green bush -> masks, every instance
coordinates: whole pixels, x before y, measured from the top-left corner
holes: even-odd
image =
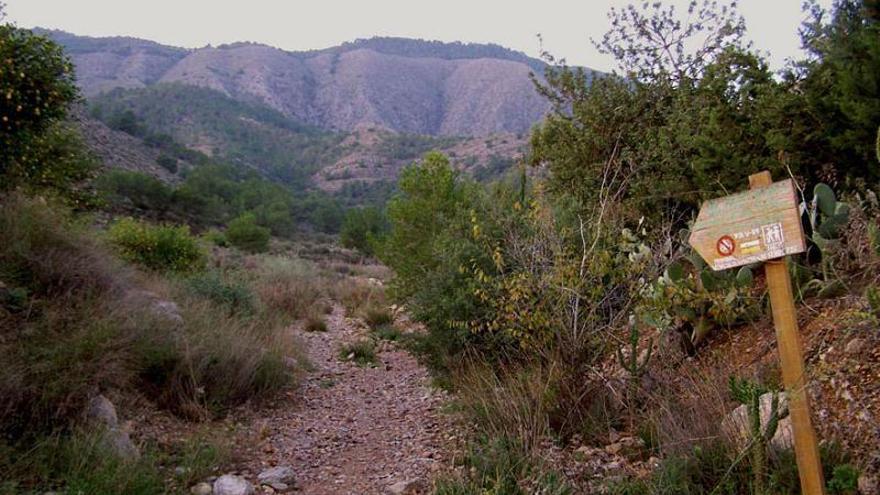
[[[169,209],[172,205],[173,190],[154,177],[141,173],[122,170],[111,170],[98,177],[95,184],[98,190],[111,205],[125,206],[129,203],[136,208],[161,212]]]
[[[230,244],[245,251],[252,252],[263,252],[267,250],[270,237],[270,229],[257,225],[256,218],[253,214],[244,214],[229,222],[226,232],[226,237]]]
[[[204,257],[196,238],[192,236],[187,226],[155,225],[129,218],[124,218],[115,222],[109,229],[110,242],[115,245],[124,258],[151,270],[184,272],[194,270],[202,264]]]
[[[201,235],[209,244],[220,247],[228,247],[228,241],[225,234],[221,231],[217,229],[210,229]]]
[[[379,243],[387,230],[387,222],[380,210],[370,207],[364,208],[355,208],[347,211],[340,232],[340,242],[345,247],[358,250],[367,255],[375,254],[374,246]]]
[[[254,294],[246,284],[239,282],[226,280],[220,273],[213,271],[191,277],[187,282],[193,293],[206,298],[216,304],[227,309],[231,314],[250,315],[255,312],[256,306]]]
[[[178,163],[177,159],[171,156],[161,153],[156,160],[157,164],[172,174],[176,174],[178,170]]]
[[[47,169],[58,166],[52,160],[44,160],[45,145],[42,141],[46,138],[48,130],[66,117],[69,106],[78,96],[72,64],[65,55],[61,46],[45,37],[36,35],[30,30],[18,28],[10,24],[0,24],[0,57],[4,68],[0,73],[0,93],[3,97],[3,104],[0,109],[0,188],[5,189],[21,184],[29,185],[36,181],[44,180]]]
[[[394,319],[393,315],[388,308],[374,306],[370,306],[364,310],[363,319],[371,329],[375,329],[381,326],[391,324]]]

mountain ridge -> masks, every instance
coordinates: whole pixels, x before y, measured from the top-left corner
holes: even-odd
[[[175,47],[133,37],[91,37],[37,28],[38,32],[54,39],[66,47],[76,67],[83,93],[89,98],[116,88],[136,89],[159,83],[177,82],[214,89],[240,101],[261,103],[303,123],[331,130],[351,131],[365,126],[380,127],[396,132],[431,135],[483,136],[501,132],[521,133],[527,131],[547,113],[550,104],[536,92],[530,74],[540,79],[546,64],[523,53],[492,44],[428,41],[408,38],[380,37],[361,39],[324,49],[293,52],[258,43],[242,42],[192,49]]]

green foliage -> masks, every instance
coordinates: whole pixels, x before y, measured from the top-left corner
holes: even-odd
[[[803,152],[810,155],[817,171],[824,164],[831,163],[846,185],[851,186],[857,181],[875,182],[880,176],[880,169],[876,166],[874,141],[877,123],[880,119],[880,47],[876,41],[880,35],[880,24],[861,0],[843,0],[834,3],[829,13],[814,2],[808,4],[809,19],[801,30],[802,43],[811,55],[808,59],[795,65],[788,77],[802,96],[802,104],[806,106],[803,134],[794,133],[791,138],[805,144]]]
[[[196,238],[191,235],[188,226],[154,225],[129,218],[123,218],[115,222],[108,231],[110,241],[119,251],[122,257],[151,270],[184,272],[194,270],[202,264],[204,256]]]
[[[880,318],[880,290],[875,286],[870,286],[866,288],[865,294],[871,314],[876,318]]]
[[[675,456],[664,459],[659,467],[646,480],[630,480],[611,484],[610,493],[617,495],[739,495],[743,493],[749,493],[747,471],[742,465],[733,464],[734,453],[724,443],[710,443],[694,447],[688,456]]]
[[[349,209],[346,213],[340,232],[340,242],[344,247],[356,249],[367,255],[375,255],[375,246],[380,243],[382,238],[388,230],[387,222],[380,210],[371,207]]]
[[[256,216],[252,214],[244,214],[229,222],[226,232],[226,237],[230,244],[240,249],[250,252],[263,252],[267,250],[271,232],[268,228],[262,227],[257,224]]]
[[[169,187],[154,177],[137,172],[115,169],[102,174],[96,181],[96,187],[109,204],[118,206],[129,205],[139,209],[161,213],[172,207],[173,190]]]
[[[858,493],[858,480],[860,473],[857,467],[850,464],[834,465],[832,477],[826,482],[829,493],[841,495],[853,495]]]
[[[46,180],[47,168],[56,167],[53,163],[44,161],[42,140],[47,139],[46,133],[54,125],[66,117],[69,105],[76,99],[78,94],[74,81],[73,67],[60,46],[46,38],[8,24],[2,24],[0,28],[0,58],[3,62],[3,68],[0,72],[0,98],[4,99],[0,111],[0,174],[3,189],[22,183],[26,184]]]
[[[372,306],[365,309],[363,318],[365,322],[370,328],[374,329],[381,326],[393,323],[394,318],[392,314],[388,309],[383,307]]]
[[[455,172],[442,154],[431,152],[424,159],[403,170],[398,183],[398,192],[387,205],[387,214],[391,228],[379,252],[380,259],[393,270],[395,275],[389,285],[392,296],[406,301],[413,317],[427,325],[428,335],[421,348],[430,366],[437,370],[447,369],[446,360],[459,355],[467,342],[475,342],[481,338],[458,323],[477,320],[483,306],[474,294],[474,277],[461,268],[480,265],[489,270],[493,265],[470,235],[470,211],[479,206],[479,193],[474,184],[463,179]]]
[[[743,267],[738,271],[713,272],[694,251],[681,261],[670,264],[662,276],[646,288],[639,309],[644,321],[659,328],[668,330],[673,329],[682,333],[682,341],[685,351],[691,355],[712,331],[720,327],[729,327],[752,319],[760,313],[761,300],[752,286],[753,276],[749,267]]]
[[[525,495],[529,493],[539,493],[549,495],[569,495],[575,492],[564,480],[562,475],[546,468],[524,453],[514,440],[503,438],[483,439],[470,445],[470,450],[464,460],[465,465],[470,467],[468,474],[443,478],[437,481],[434,495],[480,495],[489,493],[500,495]]]
[[[242,282],[228,280],[220,272],[211,271],[190,277],[187,282],[190,289],[194,294],[206,298],[219,306],[228,310],[230,314],[250,315],[256,311],[256,303],[254,295],[249,287]]]
[[[375,350],[375,346],[373,342],[369,340],[362,340],[350,343],[342,346],[339,351],[339,358],[344,361],[350,361],[355,363],[359,366],[371,366],[377,364],[377,358]]]
[[[161,146],[165,139],[151,130],[159,129],[171,136],[173,141],[188,144],[207,137],[218,146],[212,155],[237,166],[249,165],[259,169],[267,175],[299,191],[304,190],[310,176],[320,165],[331,162],[336,156],[336,145],[344,136],[320,130],[292,120],[264,105],[240,102],[215,90],[178,83],[162,83],[139,89],[117,89],[101,94],[90,101],[93,113],[111,126],[157,143],[169,154],[179,159],[188,159],[176,152],[174,146]]]
[[[730,376],[729,385],[731,394],[735,400],[746,406],[748,421],[750,466],[753,479],[753,492],[757,495],[765,495],[769,494],[766,480],[768,467],[767,458],[768,445],[776,432],[779,420],[787,416],[787,411],[779,411],[779,392],[772,392],[771,405],[766,425],[762,425],[760,397],[768,392],[765,388],[747,380]]]
[[[77,430],[71,434],[63,436],[58,434],[48,436],[17,452],[21,457],[17,459],[5,456],[0,457],[0,467],[7,475],[0,484],[0,493],[30,493],[33,488],[38,492],[59,488],[66,493],[77,493],[101,495],[124,493],[136,495],[156,495],[167,492],[157,457],[152,451],[135,460],[122,459],[110,450],[101,437],[100,432],[89,432]]]
[[[838,201],[832,189],[824,183],[817,183],[813,190],[813,197],[809,204],[801,204],[802,222],[805,226],[805,233],[810,241],[807,254],[803,258],[808,265],[815,265],[817,259],[819,268],[817,275],[798,288],[802,295],[814,291],[821,297],[835,297],[845,290],[843,279],[837,272],[835,265],[836,259],[841,255],[843,242],[842,235],[850,220],[850,208],[848,204]],[[871,227],[867,228],[870,237]]]
[[[228,247],[228,241],[224,233],[217,229],[209,229],[202,234],[202,238],[206,240],[210,245],[221,247]]]
[[[392,324],[384,324],[373,328],[373,334],[378,338],[383,340],[394,341],[399,341],[403,336],[402,332],[397,327]]]
[[[163,153],[161,153],[157,158],[157,164],[169,172],[173,174],[177,173],[178,169],[178,163],[177,159],[173,157]]]

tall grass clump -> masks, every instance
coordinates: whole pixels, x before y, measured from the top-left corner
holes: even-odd
[[[0,297],[0,322],[0,428],[10,439],[64,425],[77,415],[94,389],[126,384],[131,376],[132,365],[127,356],[128,339],[115,323],[115,298],[122,292],[131,272],[122,266],[61,208],[52,208],[43,201],[11,193],[0,201],[0,229],[3,233],[3,241],[0,245]]]
[[[278,256],[261,256],[257,264],[257,272],[254,290],[268,311],[294,319],[299,319],[310,315],[314,307],[327,292],[327,288],[318,271],[314,266],[302,260]]]

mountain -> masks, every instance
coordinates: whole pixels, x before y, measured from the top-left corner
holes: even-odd
[[[376,38],[360,40],[321,50],[290,52],[256,43],[240,43],[195,49],[184,49],[128,37],[92,38],[57,31],[39,30],[66,47],[76,67],[79,81],[85,95],[91,97],[116,88],[138,89],[161,83],[181,83],[212,89],[240,102],[262,104],[293,120],[322,129],[350,131],[371,127],[402,133],[445,136],[483,136],[495,133],[520,133],[528,131],[549,109],[548,103],[535,90],[529,76],[532,72],[541,77],[545,65],[541,61],[496,45],[453,43],[396,38]]]
[[[350,132],[329,131],[295,121],[261,103],[242,102],[213,89],[179,83],[158,83],[136,89],[114,89],[89,98],[88,116],[81,117],[84,138],[107,163],[146,172],[165,180],[167,173],[156,174],[155,164],[162,153],[179,160],[182,172],[208,158],[253,169],[267,178],[303,191],[313,186],[352,199],[371,197],[376,190],[387,192],[401,168],[419,158],[427,151],[438,150],[450,156],[457,167],[479,178],[495,177],[506,170],[524,153],[526,134],[505,133],[480,137],[431,136],[395,133],[378,127],[364,126]],[[147,151],[137,154],[137,161],[127,149]]]

